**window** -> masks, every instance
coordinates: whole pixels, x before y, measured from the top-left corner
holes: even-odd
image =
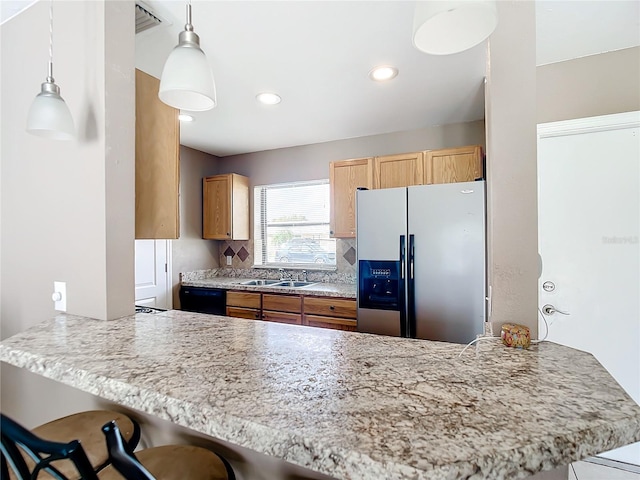
[[[336,250],[335,239],[330,239],[330,188],[328,180],[259,186],[254,187],[254,220],[255,236],[254,251],[255,265],[263,265],[282,266],[289,265],[308,266],[313,265],[317,267],[336,266]]]

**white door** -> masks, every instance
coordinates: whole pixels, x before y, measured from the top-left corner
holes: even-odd
[[[137,305],[168,309],[172,308],[171,284],[170,279],[170,240],[135,240],[135,301]]]
[[[539,282],[539,306],[551,305],[569,315],[557,313],[547,316],[549,327],[548,340],[592,353],[636,402],[640,402],[640,253],[639,234],[640,212],[640,111],[630,113],[538,125],[538,169],[539,247],[542,260],[542,272]],[[640,443],[602,455],[613,459],[640,465]],[[540,323],[540,336],[544,336],[545,326]]]

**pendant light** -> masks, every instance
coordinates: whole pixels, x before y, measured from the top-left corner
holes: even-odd
[[[45,82],[41,84],[41,91],[34,100],[29,110],[26,129],[28,133],[46,138],[58,140],[72,140],[75,135],[74,123],[68,107],[60,94],[60,90],[53,77],[53,0],[50,0],[49,15],[49,52],[48,75]]]
[[[438,55],[454,54],[468,49],[483,42],[494,30],[498,22],[496,0],[417,0],[415,9],[413,31],[413,43],[416,48],[426,53]]]
[[[177,109],[191,111],[203,111],[213,109],[216,105],[216,93],[213,74],[204,53],[200,47],[199,37],[194,31],[191,21],[191,1],[186,5],[187,19],[184,31],[180,32],[178,45],[174,48],[167,59],[163,69],[158,95],[161,101]]]

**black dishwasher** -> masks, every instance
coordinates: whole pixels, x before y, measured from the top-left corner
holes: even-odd
[[[179,293],[181,310],[202,313],[221,315],[226,315],[226,290],[213,288],[197,287],[182,286]]]

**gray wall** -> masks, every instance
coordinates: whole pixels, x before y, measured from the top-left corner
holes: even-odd
[[[322,143],[219,158],[219,168],[221,173],[238,173],[250,177],[251,186],[258,185],[329,178],[329,163],[333,161],[364,157],[442,148],[485,143],[484,121],[480,120],[475,122],[438,126],[409,131],[355,138]]]
[[[67,312],[102,319],[116,318],[133,312],[134,286],[134,115],[135,95],[133,45],[134,27],[132,2],[74,2],[56,1],[54,8],[55,78],[70,109],[78,131],[78,138],[67,143],[30,136],[25,130],[27,112],[47,73],[49,2],[39,2],[1,26],[0,32],[2,65],[1,98],[1,225],[0,263],[2,267],[0,320],[3,339],[55,315],[51,298],[54,280],[67,281]],[[2,363],[2,411],[31,424],[93,405],[91,397],[61,385],[55,391],[64,395],[55,397],[42,380]]]
[[[640,47],[635,47],[537,67],[537,122],[541,123],[640,110]]]
[[[497,335],[503,323],[517,323],[529,326],[533,338],[537,338],[537,286],[538,270],[536,109],[536,57],[535,2],[501,1],[498,5],[499,23],[489,42],[486,97],[487,153],[487,178],[488,282],[491,289],[492,307],[489,318]]]
[[[181,145],[180,150],[180,238],[172,241],[172,274],[173,308],[179,308],[179,272],[215,268],[219,267],[218,242],[202,239],[202,178],[216,174],[219,161],[217,157]]]

